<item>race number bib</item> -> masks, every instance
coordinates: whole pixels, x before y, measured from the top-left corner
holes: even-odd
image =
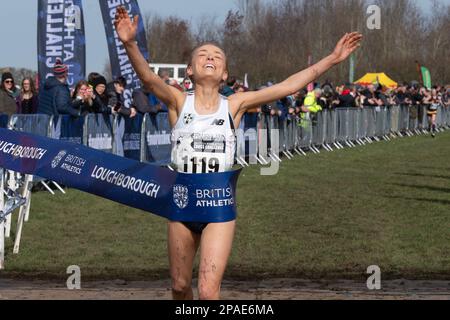
[[[178,137],[176,144],[173,149],[172,159],[178,170],[185,173],[197,174],[200,173],[215,173],[227,171],[229,166],[228,160],[226,154],[226,141],[225,136],[218,134],[210,134],[196,133],[194,134],[189,134]]]

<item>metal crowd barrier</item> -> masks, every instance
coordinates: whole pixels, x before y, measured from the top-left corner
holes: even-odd
[[[302,114],[301,117],[289,115],[282,119],[262,113],[247,114],[243,117],[240,128],[236,129],[237,139],[236,159],[238,163],[266,164],[272,158],[281,161],[280,154],[290,159],[294,153],[303,154],[307,151],[318,153],[322,149],[329,151],[347,146],[352,147],[381,140],[389,140],[393,137],[425,133],[430,129],[428,119],[426,106],[400,106],[365,108],[338,108],[314,114]],[[12,115],[8,123],[6,115],[0,115],[0,127],[8,127],[13,130],[22,131],[86,145],[93,148],[149,163],[160,165],[168,165],[171,161],[171,130],[166,112],[155,115],[138,116],[132,119],[98,114],[91,114],[81,118],[63,116],[55,118],[44,115]],[[450,127],[450,107],[439,106],[437,113],[436,124],[437,130],[441,131]],[[278,144],[279,148],[278,153],[274,146]],[[273,135],[275,129],[280,135]]]
[[[143,122],[141,135],[142,139],[141,146],[141,161],[143,162],[161,165],[169,165],[171,162],[171,130],[167,113],[160,113],[156,115],[145,115]]]
[[[47,137],[51,136],[53,123],[53,117],[47,115],[37,114],[31,115],[12,115],[9,121],[8,127],[13,130],[18,131],[30,133],[41,136],[45,136]]]
[[[236,132],[237,140],[236,158],[238,162],[245,165],[249,163],[253,164],[262,163],[258,156],[259,152],[259,143],[258,126],[260,122],[260,115],[256,113],[252,113],[250,114],[245,114],[241,121],[240,126]]]
[[[90,114],[85,117],[85,121],[83,137],[83,144],[89,147],[106,152],[112,153],[116,150],[113,145],[114,141],[114,134],[115,134],[113,126],[114,121],[113,116],[100,114]]]
[[[142,138],[142,128],[144,117],[140,113],[133,118],[123,117],[114,117],[114,126],[113,133],[114,141],[113,146],[114,154],[124,157],[140,161],[141,160]]]
[[[4,114],[0,114],[0,128],[7,128],[8,126],[9,119],[8,115]]]

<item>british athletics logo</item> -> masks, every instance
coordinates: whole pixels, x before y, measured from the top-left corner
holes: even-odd
[[[25,133],[21,133],[0,128],[0,167],[13,171],[43,178],[126,205],[149,212],[173,221],[213,223],[226,222],[235,220],[237,214],[235,200],[237,180],[241,170],[210,174],[186,174],[124,158],[80,145]]]

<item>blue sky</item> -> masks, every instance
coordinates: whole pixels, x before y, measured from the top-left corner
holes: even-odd
[[[0,67],[22,67],[37,70],[37,57],[36,39],[37,27],[36,23],[37,9],[37,1],[31,0],[2,1],[2,15],[0,19],[0,36],[3,41],[7,40],[8,46],[3,45],[0,51]],[[188,1],[184,0],[138,0],[143,15],[153,12],[162,16],[175,15],[182,18],[194,21],[204,15],[216,17],[219,21],[223,21],[228,10],[237,8],[235,0],[223,0],[219,1],[203,0]],[[108,58],[107,48],[101,15],[97,0],[83,0],[87,45],[87,71],[102,71]],[[426,9],[430,0],[415,0]],[[442,0],[449,4],[450,0]]]
[[[3,45],[0,51],[0,67],[22,67],[37,70],[37,46],[36,42],[37,26],[37,1],[33,0],[2,1],[2,15],[0,19],[0,37],[8,42],[8,49]],[[138,0],[142,14],[155,13],[162,16],[175,15],[182,18],[194,21],[204,15],[210,15],[222,21],[229,9],[236,9],[236,2],[232,0],[213,1],[209,0],[197,0],[193,1],[179,0]],[[102,71],[108,58],[107,46],[100,9],[97,0],[83,0],[87,47],[87,72],[94,71]]]

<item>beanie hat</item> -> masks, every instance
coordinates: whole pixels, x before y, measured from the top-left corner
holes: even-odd
[[[103,84],[104,85],[106,86],[107,85],[107,81],[106,81],[105,77],[101,76],[96,76],[98,77],[93,78],[90,83],[94,89],[98,86]]]
[[[67,65],[63,64],[61,60],[61,59],[57,58],[53,68],[53,73],[55,77],[60,77],[65,75],[68,73],[68,69]]]
[[[8,72],[6,72],[2,74],[2,83],[7,80],[10,79],[12,79],[13,81],[13,77],[12,73]]]

